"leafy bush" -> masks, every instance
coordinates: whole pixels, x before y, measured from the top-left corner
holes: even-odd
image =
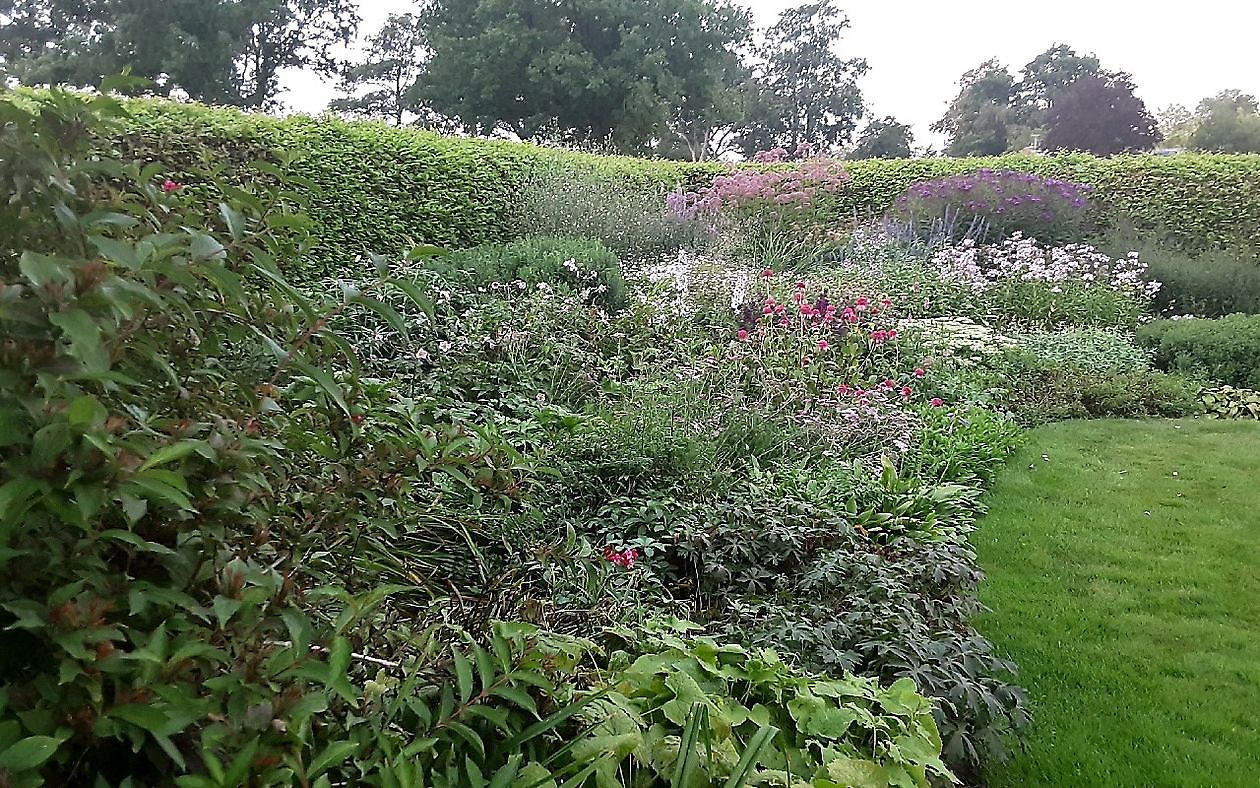
[[[524,178],[519,193],[523,214],[520,232],[526,237],[575,237],[600,241],[624,260],[640,262],[659,258],[698,241],[698,225],[671,216],[663,202],[667,186],[635,172],[625,159],[622,171],[609,173],[603,168],[587,166],[576,156],[557,156],[540,160]]]
[[[1009,408],[1025,424],[1037,424],[1059,420],[1085,418],[1183,417],[1202,410],[1198,397],[1199,383],[1181,376],[1154,371],[1094,373],[1071,367],[1047,368],[1036,359],[1007,357],[1012,366]]]
[[[704,638],[687,640],[669,632],[624,633],[629,649],[612,655],[613,662],[625,665],[610,676],[610,692],[591,706],[605,717],[593,732],[606,749],[644,754],[656,782],[684,785],[724,780],[730,786],[770,784],[802,777],[815,784],[931,786],[934,781],[954,779],[939,757],[940,739],[932,713],[933,704],[915,692],[913,682],[902,679],[883,689],[874,680],[799,674],[770,650],[754,651]]]
[[[452,276],[463,273],[472,285],[482,287],[497,285],[523,289],[522,284],[529,288],[563,286],[581,295],[583,301],[599,304],[611,310],[623,309],[627,303],[627,293],[617,257],[598,241],[567,238],[527,238],[504,244],[491,244],[453,253],[440,259],[435,268]]]
[[[1246,419],[1260,419],[1260,391],[1245,389],[1239,389],[1229,386],[1222,386],[1204,390],[1200,396],[1208,416],[1215,418]]]
[[[1035,358],[1048,367],[1072,367],[1088,373],[1099,374],[1122,372],[1137,372],[1149,368],[1145,352],[1135,344],[1132,335],[1111,329],[1093,328],[1080,328],[1051,332],[1039,331],[1016,335],[1013,347]]]
[[[1142,327],[1138,333],[1138,342],[1151,350],[1154,364],[1161,369],[1200,376],[1216,382],[1239,387],[1260,388],[1260,315],[1244,315],[1238,314],[1216,319],[1156,320]]]
[[[1086,217],[1089,210],[1089,186],[1023,172],[981,169],[971,174],[953,176],[914,184],[897,199],[888,217],[894,222],[910,226],[918,236],[938,236],[944,228],[953,241],[960,240],[956,233],[979,242],[999,241],[1017,234],[1049,243],[1069,243],[1082,241],[1087,234]]]
[[[1254,252],[1238,248],[1190,253],[1169,244],[1153,241],[1149,237],[1131,233],[1122,233],[1108,241],[1108,249],[1135,249],[1147,266],[1146,278],[1162,283],[1153,298],[1152,310],[1165,315],[1193,315],[1201,317],[1219,317],[1235,313],[1260,314],[1260,262]]]

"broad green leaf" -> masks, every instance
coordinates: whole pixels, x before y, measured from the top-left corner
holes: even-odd
[[[352,741],[341,741],[330,744],[313,759],[308,769],[307,777],[312,778],[318,777],[330,768],[343,762],[359,749],[359,743]]]
[[[50,759],[63,740],[48,736],[33,736],[18,741],[0,753],[0,770],[6,770],[14,774],[34,769]]]
[[[98,373],[108,371],[110,364],[110,358],[102,339],[100,327],[86,311],[76,309],[54,313],[49,316],[50,322],[59,327],[70,341],[71,354],[81,362],[87,372]]]
[[[55,283],[69,284],[73,279],[72,269],[69,261],[32,252],[27,251],[22,253],[19,264],[19,269],[31,284],[38,288]]]
[[[461,703],[466,703],[472,698],[473,688],[472,667],[457,645],[452,645],[450,649],[452,654],[454,671],[456,676],[458,695]]]

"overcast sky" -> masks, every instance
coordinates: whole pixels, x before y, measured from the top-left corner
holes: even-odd
[[[1067,43],[1082,53],[1097,53],[1105,68],[1133,73],[1140,95],[1153,113],[1174,102],[1192,107],[1202,98],[1232,87],[1260,96],[1260,60],[1257,56],[1260,4],[1250,0],[1202,0],[1168,5],[1169,10],[1159,10],[1155,3],[1102,0],[1041,0],[1025,3],[996,0],[960,2],[877,0],[842,0],[841,5],[853,24],[842,45],[845,56],[865,57],[871,68],[860,84],[872,113],[893,116],[913,126],[919,142],[938,142],[928,130],[956,93],[959,75],[992,56],[1016,70],[1054,43]],[[319,113],[335,94],[334,84],[300,71],[286,75],[286,103],[295,111]],[[405,12],[413,7],[411,0],[363,0],[361,33],[375,31],[391,12]],[[800,0],[744,0],[760,27],[773,23],[779,12]]]

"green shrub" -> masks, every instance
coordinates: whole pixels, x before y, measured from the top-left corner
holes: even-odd
[[[532,290],[539,285],[564,286],[573,292],[583,294],[583,301],[600,304],[611,310],[623,309],[627,304],[628,296],[617,257],[599,241],[568,238],[539,238],[520,239],[506,244],[487,244],[451,254],[430,265],[449,274],[462,273],[471,285],[482,287],[497,285],[516,287],[522,282]]]
[[[1071,367],[1046,368],[1032,359],[1014,362],[1016,366],[1025,365],[1022,370],[1014,370],[1007,406],[1022,423],[1033,425],[1059,420],[1096,418],[1181,417],[1202,411],[1198,396],[1199,384],[1195,381],[1178,375],[1152,371],[1094,373]]]
[[[598,240],[624,260],[636,262],[652,261],[697,241],[698,226],[669,215],[665,203],[667,184],[637,177],[631,172],[622,174],[610,173],[597,166],[588,166],[576,157],[555,156],[541,160],[524,178],[519,195],[523,213],[520,230],[523,237],[564,236]]]
[[[1215,319],[1159,320],[1143,326],[1138,333],[1139,343],[1151,350],[1154,364],[1161,369],[1203,377],[1216,382],[1239,387],[1260,388],[1260,315],[1244,315],[1238,314]]]
[[[1161,251],[1154,253],[1146,252],[1143,259],[1149,262],[1148,277],[1163,284],[1154,300],[1153,307],[1162,314],[1171,315],[1187,314],[1202,317],[1219,317],[1235,313],[1260,314],[1260,263],[1237,252],[1215,251],[1192,256],[1176,251]]]
[[[1193,315],[1201,317],[1217,317],[1237,313],[1260,314],[1260,255],[1255,248],[1240,247],[1189,252],[1161,238],[1158,232],[1137,232],[1129,229],[1111,231],[1101,246],[1115,257],[1135,250],[1148,268],[1146,278],[1162,284],[1153,299],[1152,310],[1167,315]]]
[[[1112,329],[1092,328],[1078,328],[1054,332],[1034,332],[1017,335],[1014,339],[1014,347],[1032,356],[1048,367],[1072,367],[1088,373],[1100,374],[1141,371],[1149,367],[1145,352],[1136,345],[1131,334]]]

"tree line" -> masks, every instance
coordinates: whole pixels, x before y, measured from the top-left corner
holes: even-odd
[[[872,117],[858,83],[870,66],[843,45],[851,23],[834,0],[811,0],[784,11],[768,29],[754,30],[750,12],[732,0],[418,0],[410,13],[394,14],[367,36],[355,63],[336,57],[361,32],[357,0],[0,0],[0,73],[23,84],[93,84],[103,75],[129,70],[163,95],[185,94],[202,102],[265,110],[278,106],[282,70],[302,67],[339,80],[340,97],[329,106],[335,112],[448,131],[592,147],[628,154],[699,160],[781,148],[793,155],[817,151],[866,158],[911,157],[915,143],[909,126],[890,116]],[[1138,97],[1130,74],[1103,69],[1098,58],[1057,44],[1025,66],[1018,80],[994,59],[963,74],[959,93],[933,128],[947,139],[945,154],[960,156],[996,154],[1033,145],[1049,150],[1082,150],[1102,155],[1150,148],[1159,143],[1209,150],[1260,151],[1260,119],[1254,97],[1232,91],[1204,101],[1195,113],[1172,107],[1156,119]]]

